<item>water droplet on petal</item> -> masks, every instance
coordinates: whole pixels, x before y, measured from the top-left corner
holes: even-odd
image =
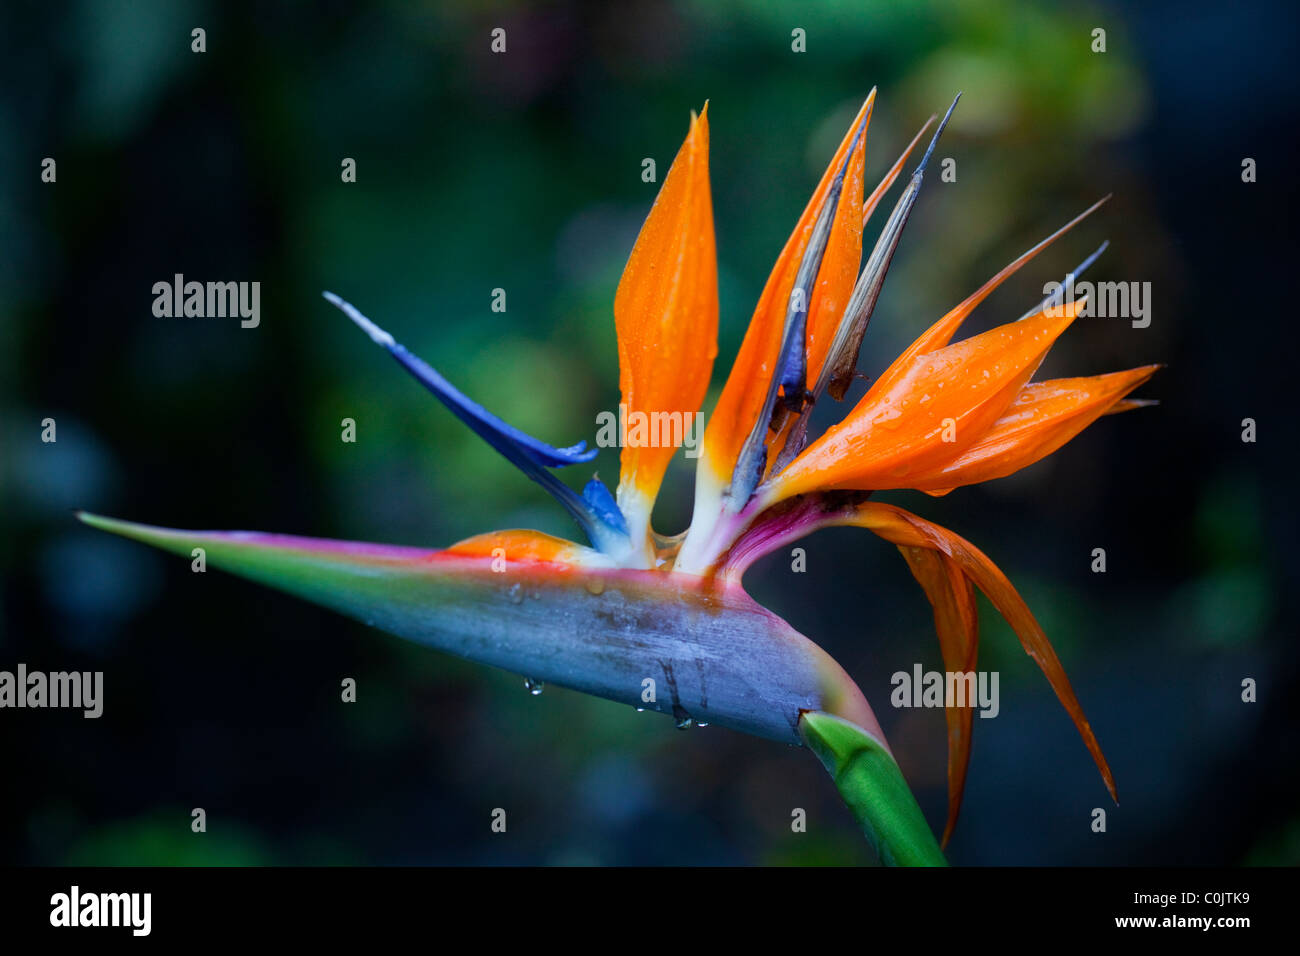
[[[585,583],[586,588],[592,595],[599,595],[604,592],[605,584],[603,578],[597,577],[588,577]]]
[[[544,681],[532,678],[525,678],[524,685],[531,695],[536,696],[542,694],[545,685]]]

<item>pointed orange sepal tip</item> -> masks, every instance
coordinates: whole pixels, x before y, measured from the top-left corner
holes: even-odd
[[[958,535],[898,507],[877,502],[866,502],[839,523],[863,526],[898,546],[937,550],[955,562],[966,576],[982,591],[1015,632],[1027,653],[1038,664],[1081,735],[1101,774],[1112,799],[1119,803],[1112,773],[1091,727],[1074,693],[1064,669],[1049,640],[1021,597],[998,567],[975,546]]]
[[[829,237],[808,306],[806,335],[807,363],[806,383],[809,391],[815,387],[841,319],[857,280],[862,254],[862,228],[863,176],[865,149],[865,135],[859,138],[850,156]]]
[[[892,186],[903,169],[905,164],[913,150],[937,118],[937,114],[932,114],[895,162],[885,176],[863,203],[862,214],[862,223],[864,227],[882,198]]]
[[[1003,325],[928,354],[916,354],[902,367],[892,366],[839,424],[832,426],[772,481],[768,497],[774,502],[812,491],[837,489],[874,490],[914,487],[910,476],[950,460],[981,437],[1003,413],[1034,372],[1058,336],[1071,324],[1082,304],[1077,301],[1061,308]]]
[[[860,128],[869,121],[876,93],[874,87],[852,122],[777,259],[761,294],[738,353],[717,404],[708,421],[699,465],[710,467],[719,483],[729,482],[739,454],[765,404],[767,390],[777,363],[789,300],[801,259],[809,241],[822,204]]]
[[[978,648],[978,617],[973,586],[956,562],[941,552],[925,548],[900,546],[899,550],[905,558],[914,577],[922,587],[933,609],[936,631],[946,672],[963,674],[975,671]],[[954,830],[960,810],[970,757],[974,708],[968,700],[966,706],[946,705],[945,711],[948,733],[948,767],[949,807],[942,843],[946,847]]]
[[[1114,410],[1127,394],[1150,379],[1160,366],[1150,365],[1124,371],[1088,377],[1051,380],[1025,385],[1000,418],[978,440],[949,462],[912,476],[910,487],[924,491],[947,491],[957,487],[1008,476],[1052,454],[1103,415]]]
[[[913,342],[894,364],[898,365],[918,355],[946,346],[972,311],[1007,279],[1055,241],[1102,206],[1112,197],[1108,194],[1004,267],[969,297],[945,315]]]
[[[838,202],[816,281],[811,292],[806,321],[806,363],[805,386],[810,393],[815,388],[857,280],[862,256],[863,218],[861,214],[866,135],[858,139],[848,161]],[[768,435],[767,469],[773,467],[795,424],[795,417],[787,417],[776,435]]]
[[[683,430],[699,410],[709,383],[716,346],[718,307],[715,245],[708,165],[708,103],[695,117],[638,237],[618,287],[614,307],[620,365],[620,386],[629,424],[640,420],[680,422]],[[623,443],[618,501],[628,519],[635,540],[644,537],[649,511],[675,448],[673,441],[655,441],[647,434],[638,442],[630,427],[628,440]]]

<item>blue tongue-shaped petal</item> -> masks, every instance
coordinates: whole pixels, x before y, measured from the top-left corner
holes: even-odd
[[[587,449],[585,441],[561,449],[537,440],[500,419],[457,389],[430,365],[408,350],[349,303],[332,293],[323,292],[324,298],[343,312],[375,342],[387,351],[457,417],[530,478],[543,486],[570,512],[595,546],[605,551],[618,550],[626,536],[626,525],[612,498],[605,502],[589,494],[579,495],[549,472],[547,467],[563,467],[593,460],[599,449]]]

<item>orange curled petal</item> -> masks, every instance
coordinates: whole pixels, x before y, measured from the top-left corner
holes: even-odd
[[[899,546],[900,550],[933,608],[936,633],[939,639],[945,670],[951,673],[967,673],[975,670],[978,648],[978,618],[973,586],[958,564],[942,552],[920,547]],[[948,763],[949,811],[942,842],[946,848],[959,815],[970,757],[974,709],[968,700],[965,706],[946,706],[945,715],[948,731]]]
[[[835,522],[865,527],[898,546],[929,548],[941,552],[957,563],[965,574],[986,596],[1013,629],[1026,651],[1044,673],[1060,701],[1075,724],[1099,769],[1112,798],[1118,803],[1113,776],[1094,734],[1074,693],[1060,661],[1041,627],[1008,579],[979,549],[955,533],[926,521],[901,508],[877,502],[866,502],[849,515]]]
[[[880,379],[841,422],[829,429],[773,480],[767,494],[769,503],[812,491],[839,489],[872,490],[912,487],[910,476],[953,459],[982,436],[997,421],[1038,366],[1058,336],[1072,323],[1080,303],[1071,303],[1058,315],[1041,312],[1030,318],[1009,323],[929,353],[917,354],[888,380]]]
[[[1123,396],[1147,381],[1160,366],[1152,365],[1098,376],[1050,380],[1026,385],[1004,413],[982,437],[951,461],[912,477],[910,487],[926,491],[945,491],[956,487],[1007,476],[1053,453],[1122,400]]]
[[[715,497],[730,480],[739,454],[765,404],[766,394],[777,363],[789,300],[801,259],[809,241],[821,206],[840,166],[852,145],[857,131],[873,106],[875,93],[873,89],[849,128],[777,259],[764,288],[718,402],[708,422],[701,449],[697,475],[697,508],[701,505],[700,496],[704,482],[711,486],[709,497]]]

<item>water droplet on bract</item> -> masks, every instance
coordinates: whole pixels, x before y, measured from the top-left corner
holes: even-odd
[[[696,723],[696,727],[703,728],[709,726],[708,722],[700,721]]]
[[[682,730],[689,729],[693,724],[693,720],[689,714],[679,705],[674,705],[673,710],[673,716],[676,722],[677,729]]]
[[[523,589],[519,583],[514,583],[507,591],[507,596],[510,602],[514,604],[518,604],[522,602],[523,598]]]
[[[645,708],[641,707],[636,707],[635,710],[636,712],[640,713],[645,711]]]
[[[604,579],[597,577],[587,578],[585,584],[586,588],[592,595],[599,595],[603,593],[605,586]]]
[[[545,686],[544,681],[531,678],[525,678],[524,685],[531,695],[536,696],[542,694]]]

